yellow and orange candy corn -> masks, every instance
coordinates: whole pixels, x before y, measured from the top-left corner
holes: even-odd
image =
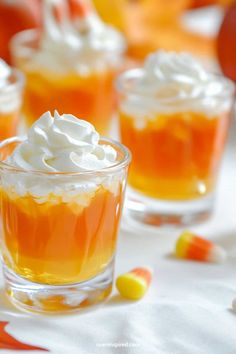
[[[180,258],[198,261],[207,262],[219,263],[225,260],[226,256],[225,250],[221,246],[216,245],[212,242],[192,233],[189,231],[184,231],[180,236],[176,244],[176,257]]]
[[[119,276],[118,277],[116,281],[116,286],[120,294],[125,298],[133,300],[138,300],[142,298],[145,294],[148,289],[152,279],[152,271],[150,268],[144,267],[139,267]]]

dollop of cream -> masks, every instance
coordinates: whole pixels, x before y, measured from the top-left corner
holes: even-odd
[[[229,109],[231,99],[233,92],[232,88],[228,80],[219,77],[207,71],[201,63],[191,55],[187,53],[176,53],[161,50],[148,56],[142,69],[131,71],[123,75],[122,79],[125,85],[126,79],[132,79],[131,85],[127,89],[127,98],[122,104],[121,108],[125,113],[146,119],[148,115],[150,119],[155,118],[156,113],[169,113],[185,111],[189,112],[194,111],[206,113],[209,117]],[[139,122],[141,127],[146,122]],[[224,95],[227,99],[221,99]]]
[[[91,65],[94,70],[102,70],[106,69],[107,61],[113,52],[113,61],[109,61],[111,65],[115,65],[118,60],[118,54],[124,50],[125,46],[125,41],[122,35],[112,27],[103,23],[93,8],[85,15],[81,17],[78,16],[74,18],[70,16],[69,10],[61,0],[45,0],[43,4],[43,32],[41,37],[40,44],[32,59],[29,67],[34,68],[35,64],[41,66],[59,74],[63,74],[73,70],[81,74],[86,75],[91,71]],[[60,20],[55,16],[55,9],[60,9],[62,14]],[[116,54],[114,57],[114,51]]]
[[[27,139],[16,147],[11,156],[8,157],[5,162],[8,164],[21,169],[32,171],[32,170],[48,172],[81,172],[85,171],[98,170],[114,165],[117,158],[117,154],[114,148],[109,145],[99,145],[100,137],[91,123],[77,118],[70,114],[59,115],[56,111],[53,117],[49,112],[45,112],[33,125],[28,132]]]
[[[208,96],[214,96],[219,94],[223,91],[223,86],[220,80],[217,80],[215,76],[207,72],[201,63],[191,55],[187,53],[180,53],[160,51],[150,55],[146,60],[143,70],[143,77],[137,83],[137,89],[141,92],[150,94],[163,99],[181,99],[198,98]]]

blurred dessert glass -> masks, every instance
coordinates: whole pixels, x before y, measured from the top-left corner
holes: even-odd
[[[115,97],[113,86],[113,79],[120,67],[125,46],[123,37],[114,29],[104,24],[97,15],[90,2],[85,0],[56,0],[43,0],[43,18],[44,24],[42,33],[35,30],[25,31],[18,34],[12,39],[11,48],[14,64],[26,74],[26,86],[23,109],[28,128],[46,109],[53,112],[55,108],[60,112],[69,112],[79,117],[90,121],[103,136],[108,133],[114,109]]]
[[[148,57],[143,68],[128,71],[118,78],[117,87],[120,94],[120,104],[119,109],[121,136],[122,142],[132,151],[132,160],[129,178],[130,189],[128,203],[128,207],[132,216],[147,223],[156,225],[167,224],[183,225],[202,220],[208,217],[212,211],[218,172],[227,133],[233,98],[234,88],[232,82],[225,78],[207,72],[200,63],[188,54],[161,51]]]
[[[20,110],[22,101],[22,91],[24,82],[24,78],[22,74],[17,70],[8,66],[4,61],[0,59],[0,140],[2,140],[10,137],[16,135],[18,129],[19,121]]]
[[[130,159],[129,152],[120,144],[108,139],[100,139],[98,134],[90,123],[78,119],[71,115],[51,116],[48,112],[41,117],[29,131],[27,139],[13,138],[2,141],[0,148],[1,159],[0,168],[2,185],[1,190],[2,219],[3,227],[1,245],[6,292],[14,303],[24,309],[42,312],[74,311],[79,308],[100,302],[108,296],[112,287],[115,251],[128,165]]]

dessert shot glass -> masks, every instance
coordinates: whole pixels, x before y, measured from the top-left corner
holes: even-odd
[[[234,93],[234,86],[231,81],[223,77],[212,74],[211,79],[213,83],[206,83],[206,89],[207,95],[198,93],[198,88],[194,88],[188,93],[189,88],[188,82],[192,83],[191,79],[183,83],[184,91],[178,97],[175,92],[179,92],[178,83],[170,83],[170,77],[166,88],[164,80],[160,85],[158,93],[149,94],[149,85],[146,81],[142,91],[137,85],[143,78],[145,74],[143,69],[135,69],[126,72],[119,77],[116,84],[120,96],[119,105],[119,113],[121,140],[131,151],[132,157],[128,182],[129,187],[126,205],[130,219],[156,226],[182,226],[203,221],[211,215],[214,205],[217,179],[227,134]],[[157,74],[162,79],[165,72],[165,68],[161,73],[156,69]],[[173,74],[177,81],[182,79],[182,75]],[[188,74],[188,67],[185,72]]]
[[[56,3],[51,0],[44,0],[44,10],[43,15],[44,21],[43,34],[38,30],[29,30],[21,32],[15,35],[11,43],[11,51],[14,65],[24,72],[26,79],[23,110],[26,126],[30,127],[39,116],[48,110],[52,112],[56,109],[60,112],[69,112],[86,120],[93,124],[101,135],[108,135],[111,125],[116,102],[113,81],[120,70],[123,63],[123,55],[125,48],[125,42],[120,34],[114,29],[102,23],[96,14],[94,9],[85,7],[86,1],[78,1],[77,7],[81,3],[85,8],[78,8],[76,15],[63,8],[63,14],[60,18],[56,15],[60,9]]]
[[[127,171],[130,160],[130,154],[124,146],[111,140],[101,138],[99,144],[111,145],[117,151],[117,163],[110,167],[99,170],[74,173],[60,173],[29,171],[14,167],[3,162],[23,140],[17,137],[5,140],[0,145],[0,158],[2,221],[1,247],[5,285],[6,292],[12,302],[21,309],[39,312],[52,313],[74,311],[90,305],[99,303],[108,297],[112,288],[114,265],[117,237],[122,208]]]
[[[9,68],[7,65],[7,69],[9,69],[9,74],[4,79],[4,83],[1,79],[1,72],[0,75],[0,140],[4,140],[17,134],[20,118],[20,112],[22,101],[22,93],[24,85],[24,77],[22,73],[18,70],[14,68]],[[0,58],[0,71],[3,62],[5,64]]]

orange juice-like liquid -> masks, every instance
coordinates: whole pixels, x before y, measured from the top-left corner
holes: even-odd
[[[61,113],[70,113],[80,118],[85,119],[93,124],[100,134],[104,135],[108,133],[114,108],[115,96],[113,86],[114,73],[111,69],[103,72],[92,73],[87,76],[80,76],[76,74],[70,74],[63,76],[37,72],[25,72],[27,80],[25,89],[23,111],[26,119],[27,127],[31,126],[44,112],[48,110],[52,112],[56,109]]]
[[[191,200],[205,195],[211,192],[214,186],[220,159],[222,154],[228,126],[229,114],[222,114],[222,116],[208,117],[202,113],[195,113],[191,112],[170,114],[158,114],[154,120],[147,120],[144,129],[138,129],[135,125],[135,118],[120,112],[122,142],[132,151],[132,161],[129,176],[129,182],[130,186],[144,194],[151,197],[167,200]]]
[[[34,197],[28,194],[24,196],[11,196],[3,190],[2,195],[3,244],[3,257],[7,266],[20,276],[34,282],[52,285],[59,285],[70,284],[88,280],[102,272],[113,258],[116,244],[121,205],[121,192],[115,195],[101,186],[92,197],[88,206],[82,206],[74,202],[62,203],[51,203],[50,198],[44,203],[40,204],[35,201]]]
[[[0,140],[3,140],[16,135],[18,126],[19,118],[19,113],[17,112],[10,112],[8,113],[0,113]]]

